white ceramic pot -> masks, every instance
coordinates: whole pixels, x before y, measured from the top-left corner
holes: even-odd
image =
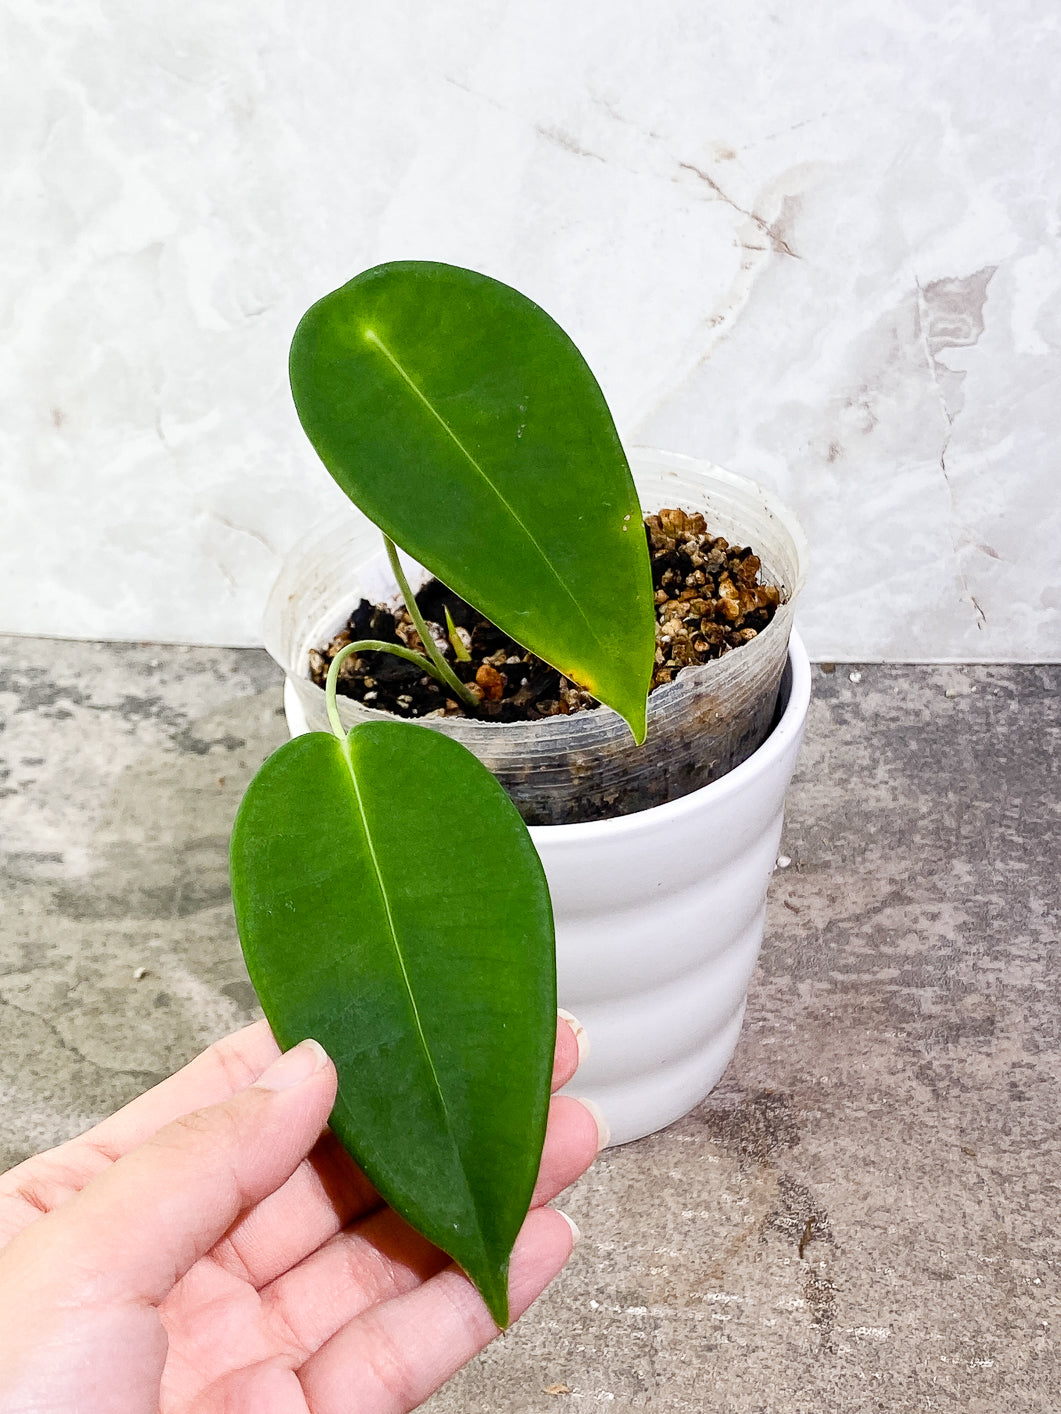
[[[734,1053],[764,932],[767,889],[780,842],[785,794],[797,760],[810,696],[810,665],[801,640],[793,633],[782,691],[783,713],[765,743],[727,775],[677,800],[630,815],[582,824],[531,827],[530,831],[544,866],[555,911],[559,1002],[583,1023],[592,1048],[571,1089],[596,1101],[608,1119],[614,1145],[647,1135],[683,1116],[712,1090]]]
[[[767,887],[780,839],[785,792],[796,762],[809,698],[810,674],[806,652],[791,628],[794,604],[806,572],[806,544],[797,522],[775,498],[754,483],[703,462],[651,450],[634,450],[630,460],[644,507],[678,506],[704,512],[712,529],[759,552],[765,577],[783,590],[783,606],[756,640],[710,664],[689,669],[650,697],[648,743],[634,749],[625,724],[608,708],[535,723],[501,725],[454,718],[426,719],[423,725],[455,736],[491,768],[527,819],[550,886],[556,925],[559,1001],[585,1024],[592,1048],[572,1087],[601,1105],[617,1144],[671,1124],[710,1092],[733,1054],[763,933]],[[308,651],[333,636],[363,594],[377,603],[395,588],[388,572],[380,579],[377,530],[357,517],[305,538],[287,560],[266,610],[265,645],[286,671],[285,707],[292,732],[327,728],[323,691],[308,678]],[[338,710],[346,726],[387,716],[341,697]],[[536,823],[569,818],[575,800],[581,823]]]
[[[725,776],[676,801],[608,820],[529,828],[549,883],[555,918],[559,1003],[582,1021],[592,1046],[571,1089],[595,1101],[606,1114],[614,1146],[652,1133],[684,1115],[711,1092],[732,1056],[739,1036],[748,988],[763,938],[767,890],[781,835],[785,794],[796,763],[810,698],[810,665],[801,639],[793,632],[781,690],[782,714],[767,739],[754,753]],[[289,681],[284,701],[292,734],[309,729],[300,701]]]

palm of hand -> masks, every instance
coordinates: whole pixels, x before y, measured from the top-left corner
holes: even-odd
[[[129,1210],[101,1224],[99,1192],[140,1145],[175,1153],[214,1142],[210,1107],[244,1091],[278,1053],[268,1029],[262,1022],[211,1048],[188,1067],[89,1133],[0,1177],[0,1321],[53,1332],[38,1367],[30,1362],[29,1395],[54,1411],[186,1414],[336,1414],[349,1409],[352,1389],[366,1414],[395,1414],[413,1408],[497,1332],[480,1299],[461,1272],[387,1208],[327,1130],[281,1183],[257,1194],[218,1192],[218,1211],[239,1213],[213,1241],[203,1235],[216,1213],[194,1209],[201,1231],[178,1235],[173,1254],[144,1251],[158,1299],[108,1288],[106,1273],[140,1263],[138,1244],[155,1242]],[[540,1207],[583,1171],[596,1149],[596,1126],[581,1104],[554,1098],[538,1192],[513,1260],[513,1314],[518,1314],[552,1277],[570,1251],[570,1232],[560,1215]],[[35,1253],[50,1213],[73,1215],[96,1202],[91,1224],[62,1272],[64,1250]],[[561,1026],[555,1080],[562,1084],[575,1069],[575,1039]],[[70,1286],[86,1279],[93,1294],[102,1285],[109,1295],[70,1302]],[[307,1149],[331,1106],[330,1091],[321,1090],[320,1113],[306,1142]],[[174,1196],[163,1184],[155,1198],[163,1206]],[[0,1361],[0,1398],[6,1388]]]
[[[329,1133],[285,1186],[242,1217],[233,1229],[186,1273],[158,1309],[169,1343],[159,1414],[225,1407],[218,1401],[243,1371],[254,1370],[256,1382],[270,1365],[278,1386],[284,1374],[301,1369],[339,1330],[377,1304],[415,1288],[447,1266],[447,1259],[388,1210]],[[287,1379],[297,1402],[296,1380]]]

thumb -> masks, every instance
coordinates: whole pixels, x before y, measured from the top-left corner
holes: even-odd
[[[243,1211],[268,1195],[288,1179],[319,1137],[334,1101],[337,1081],[334,1068],[320,1044],[306,1039],[274,1061],[252,1086],[221,1103],[175,1120],[90,1182],[79,1195],[26,1230],[39,1241],[46,1240],[48,1267],[54,1272],[79,1273],[89,1284],[94,1300],[141,1300],[157,1305],[191,1266],[215,1244]]]

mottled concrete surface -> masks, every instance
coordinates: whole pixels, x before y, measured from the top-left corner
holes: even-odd
[[[1061,1406],[1061,1138],[1058,934],[1058,696],[1061,668],[871,666],[814,674],[815,697],[783,847],[791,862],[775,876],[766,943],[737,1057],[709,1101],[665,1133],[605,1155],[564,1201],[586,1236],[568,1271],[532,1313],[430,1403],[433,1414],[524,1414],[561,1409],[752,1414],[934,1410],[1055,1414]],[[204,1043],[256,1014],[227,905],[226,839],[238,798],[256,765],[283,734],[278,674],[261,652],[93,645],[0,639],[0,904],[0,1093],[3,1164],[69,1135],[182,1062]]]

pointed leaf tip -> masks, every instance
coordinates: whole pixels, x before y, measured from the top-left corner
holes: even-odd
[[[648,549],[644,535],[629,533],[642,522],[638,497],[610,411],[592,372],[567,334],[537,305],[502,282],[459,267],[427,262],[399,262],[373,267],[314,305],[300,322],[291,347],[291,389],[302,425],[325,465],[348,496],[398,544],[504,631],[627,718],[637,740],[644,739],[629,684],[641,684],[646,697],[655,645],[655,611]]]
[[[634,738],[635,745],[640,746],[644,744],[647,736],[647,705],[642,704],[640,711],[624,718],[630,727]]]
[[[248,971],[279,1044],[285,1049],[308,1034],[318,1038],[336,1063],[340,1085],[331,1127],[386,1201],[470,1274],[499,1324],[506,1324],[508,1256],[529,1206],[544,1141],[556,1024],[555,966],[551,906],[541,865],[522,820],[495,779],[458,742],[405,722],[355,726],[345,740],[317,732],[287,742],[268,759],[249,786],[236,820],[231,851],[233,901]]]

